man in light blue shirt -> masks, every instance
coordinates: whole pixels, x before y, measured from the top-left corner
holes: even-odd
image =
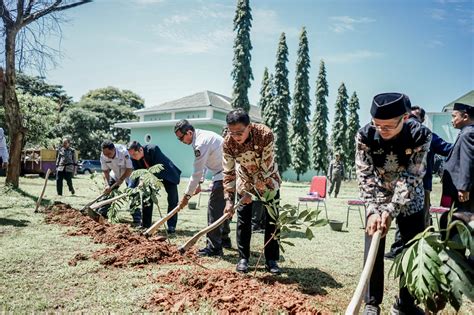
[[[221,136],[211,131],[196,129],[186,120],[181,120],[175,126],[175,134],[180,141],[193,147],[195,159],[194,160],[193,173],[186,189],[185,194],[180,203],[181,208],[185,207],[192,195],[199,193],[201,189],[200,185],[203,181],[207,171],[212,174],[212,189],[208,205],[208,225],[212,224],[222,216],[225,205],[223,185],[222,147],[223,139]],[[205,256],[222,256],[222,247],[227,248],[231,247],[229,235],[230,231],[228,220],[222,227],[207,234],[207,243],[206,247],[198,251],[198,255]]]

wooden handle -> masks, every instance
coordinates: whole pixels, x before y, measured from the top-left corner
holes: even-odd
[[[151,235],[155,233],[158,228],[166,222],[177,213],[182,209],[178,206],[176,207],[164,217],[155,223],[142,234],[145,235]]]
[[[35,211],[33,212],[37,212],[40,205],[43,197],[44,195],[48,180],[51,170],[52,169],[48,169],[45,176],[45,179],[42,191],[36,203]]]
[[[227,214],[225,214],[220,218],[212,224],[198,232],[194,236],[178,249],[180,252],[182,254],[188,250],[190,248],[204,235],[217,228],[221,225],[228,219],[232,217],[228,212]]]
[[[117,196],[100,202],[91,205],[88,207],[94,210],[99,208],[105,205],[111,204],[112,203],[127,196],[127,193],[123,193],[123,194]]]
[[[358,314],[359,310],[366,287],[371,275],[375,261],[381,237],[381,231],[379,230],[374,233],[369,250],[362,273],[355,291],[350,303],[346,310],[345,315],[351,315]]]
[[[105,193],[104,193],[100,195],[90,202],[86,204],[83,208],[80,209],[80,211],[84,211],[88,208],[93,204],[95,203],[104,196],[105,196]]]
[[[211,231],[215,229],[225,222],[226,220],[231,218],[233,216],[229,213],[226,213],[220,218],[212,224],[197,233],[189,240],[183,245],[178,248],[181,254],[182,254],[195,244],[199,239],[201,237]],[[239,207],[242,201],[242,199],[240,199],[237,204],[233,206],[234,212]]]

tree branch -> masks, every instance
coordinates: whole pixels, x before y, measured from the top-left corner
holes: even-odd
[[[12,26],[14,23],[12,19],[11,15],[3,0],[0,0],[1,6],[1,11],[2,9],[1,15],[2,19],[4,22],[6,26]]]
[[[17,14],[16,23],[17,25],[21,25],[22,23],[24,11],[24,0],[17,0]]]
[[[29,2],[25,11],[24,15],[29,16],[33,7],[35,0],[29,0]]]
[[[50,13],[55,12],[66,10],[80,5],[92,2],[92,0],[83,0],[73,3],[67,5],[59,6],[61,4],[62,0],[56,0],[54,4],[43,10],[30,15],[24,19],[24,22],[22,26],[23,26],[32,22]]]

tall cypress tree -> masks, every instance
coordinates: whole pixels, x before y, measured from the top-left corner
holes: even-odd
[[[251,61],[251,56],[250,52],[252,48],[250,37],[251,22],[252,20],[251,9],[249,4],[249,0],[238,0],[236,12],[234,19],[234,26],[233,30],[237,32],[234,43],[233,69],[231,74],[234,81],[233,87],[232,106],[234,108],[241,108],[248,112],[249,112],[250,108],[248,97],[248,89],[250,88],[253,77],[250,61]]]
[[[286,64],[288,60],[288,48],[286,42],[286,38],[283,32],[280,37],[277,53],[277,59],[275,69],[274,80],[273,84],[274,92],[273,100],[266,110],[266,123],[272,130],[275,136],[275,155],[280,173],[282,173],[287,170],[291,162],[291,158],[288,140],[288,128],[289,106],[291,99],[289,90],[288,71]]]
[[[312,124],[312,155],[313,167],[316,171],[325,173],[328,168],[328,140],[327,125],[329,121],[328,114],[328,110],[326,96],[327,98],[329,92],[326,74],[325,64],[323,60],[321,60],[319,70],[319,72],[316,84],[316,106]]]
[[[360,123],[359,118],[358,111],[360,107],[358,97],[355,91],[354,91],[350,99],[348,107],[349,109],[348,117],[347,142],[346,157],[347,155],[346,164],[346,169],[349,173],[349,178],[351,178],[353,169],[355,168],[355,153],[356,149],[354,140],[358,131],[360,127]]]
[[[274,87],[274,78],[273,74],[270,74],[268,80],[265,93],[265,103],[264,108],[262,111],[262,121],[265,125],[269,126],[268,124],[269,116],[268,112],[272,110],[272,105],[274,101],[275,90]]]
[[[265,112],[265,108],[266,108],[268,104],[268,100],[267,95],[269,87],[270,82],[269,81],[269,76],[268,69],[269,68],[265,67],[261,86],[260,93],[260,100],[259,102],[260,110],[262,121],[264,121]]]
[[[308,42],[306,29],[303,27],[300,37],[296,67],[296,74],[291,123],[293,129],[291,139],[292,155],[292,166],[296,172],[298,181],[301,174],[303,174],[308,170],[310,162],[308,153],[309,151],[309,130],[308,126],[311,102],[309,92],[310,88],[309,83],[309,74],[310,62]]]
[[[335,106],[335,114],[333,122],[331,139],[333,152],[339,152],[344,164],[347,159],[347,156],[345,152],[347,145],[346,133],[347,127],[346,116],[348,103],[348,99],[347,90],[343,82],[338,89],[338,94]]]

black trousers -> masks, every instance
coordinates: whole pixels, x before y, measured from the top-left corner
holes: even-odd
[[[386,238],[385,237],[380,240],[379,247],[377,252],[373,270],[369,282],[365,298],[365,304],[377,305],[381,304],[383,299],[384,285],[384,258],[385,242]],[[414,236],[423,231],[425,227],[424,216],[424,211],[420,211],[409,216],[402,216],[401,214],[396,218],[396,222],[399,228],[401,239],[405,246]],[[407,287],[403,287],[399,289],[399,298],[403,304],[414,304],[414,298],[409,293]],[[372,238],[365,234],[365,241],[364,262],[366,261]]]
[[[330,182],[329,194],[330,196],[333,191],[335,187],[334,195],[336,198],[339,193],[340,188],[342,179],[342,177],[338,175],[335,175]]]
[[[246,205],[241,205],[237,210],[237,244],[240,259],[250,259],[250,249],[252,218],[252,214],[253,202]],[[264,252],[266,260],[279,260],[279,245],[277,240],[273,239],[265,246]],[[265,207],[265,225],[264,244],[266,244],[275,230],[275,225],[270,223],[275,222],[267,212]],[[275,198],[280,199],[280,192],[278,191]],[[237,197],[241,199],[241,196]]]
[[[224,211],[225,205],[224,195],[223,180],[214,181],[212,187],[208,204],[208,225],[210,225],[222,217]],[[217,228],[207,234],[207,247],[213,251],[218,251],[222,250],[222,242],[223,230],[224,224]]]
[[[71,172],[61,171],[57,171],[56,174],[56,185],[57,193],[58,195],[62,195],[63,191],[63,179],[67,181],[66,182],[70,192],[73,193],[75,192],[73,186],[72,179],[73,173]]]
[[[168,209],[168,213],[172,211],[178,204],[179,200],[178,193],[178,185],[175,184],[166,180],[163,180],[162,183],[164,187],[167,194]],[[151,227],[152,223],[153,203],[151,202],[147,205],[142,205],[142,226],[146,228]],[[176,214],[171,218],[167,222],[168,229],[175,229],[177,224],[178,214]]]

